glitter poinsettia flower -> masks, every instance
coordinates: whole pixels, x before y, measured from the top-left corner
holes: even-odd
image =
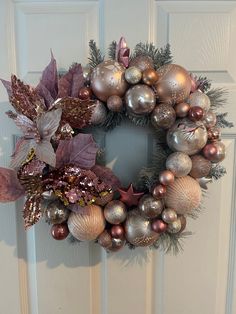
[[[30,151],[33,150],[35,154],[38,159],[55,168],[56,160],[56,156],[53,148],[51,143],[51,139],[57,130],[59,126],[61,119],[62,109],[56,109],[56,110],[45,112],[40,115],[35,121],[30,120],[30,119],[23,115],[8,111],[7,114],[23,132],[24,136],[20,138],[16,145],[15,151],[12,157],[11,167],[15,169],[19,168],[25,161]]]

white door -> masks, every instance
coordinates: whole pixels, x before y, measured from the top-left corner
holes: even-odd
[[[205,199],[205,210],[199,219],[190,223],[188,228],[195,234],[184,242],[184,252],[177,257],[162,254],[158,251],[147,251],[143,249],[131,251],[126,249],[114,255],[108,255],[96,245],[85,243],[79,245],[68,245],[67,241],[57,242],[50,237],[48,225],[42,222],[25,234],[21,217],[22,203],[0,205],[0,314],[7,314],[165,314],[236,314],[236,259],[235,244],[236,232],[235,191],[236,128],[223,132],[228,154],[224,163],[228,173],[220,182],[210,186],[209,197]],[[25,81],[35,84],[40,76],[40,72],[48,62],[52,48],[60,68],[67,68],[74,60],[86,64],[89,39],[95,39],[103,50],[111,41],[124,35],[132,48],[139,41],[150,41],[160,46],[170,43],[175,62],[184,66],[189,70],[206,75],[213,80],[214,84],[226,87],[229,91],[229,104],[225,110],[230,112],[230,119],[236,122],[236,1],[165,1],[143,0],[95,0],[91,1],[41,0],[0,0],[0,77],[8,79],[11,73],[15,73]],[[13,147],[14,137],[18,132],[11,121],[7,120],[4,113],[9,107],[5,91],[0,86],[0,165],[7,167]],[[120,158],[126,158],[124,150],[124,132],[118,136],[116,131],[107,142],[107,149],[112,148],[112,136],[117,136],[116,140],[120,148]],[[133,129],[128,131],[134,140],[137,130]],[[143,161],[147,154],[144,145]],[[139,141],[146,141],[145,135]]]

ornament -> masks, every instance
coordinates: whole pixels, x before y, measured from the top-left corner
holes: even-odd
[[[111,247],[108,248],[108,251],[112,252],[116,252],[123,248],[125,244],[125,242],[126,242],[124,238],[123,239],[121,238],[112,238],[112,243]]]
[[[209,128],[207,132],[208,134],[208,140],[211,141],[215,141],[220,139],[221,134],[220,129],[216,127],[211,127],[213,128]]]
[[[50,223],[51,224],[59,224],[67,220],[69,216],[70,211],[59,201],[55,201],[51,202],[47,205],[45,213],[46,221]]]
[[[46,190],[48,191],[44,191],[41,195],[43,198],[44,199],[50,201],[57,199],[56,195],[54,194],[53,190]]]
[[[200,91],[201,90],[198,90],[191,94],[190,95],[187,102],[190,104],[190,107],[194,107],[197,106],[202,108],[205,114],[208,110],[209,110],[211,105],[209,97],[205,94]]]
[[[62,223],[58,224],[54,224],[51,228],[51,234],[54,239],[59,240],[63,240],[67,237],[69,233],[69,229],[68,228],[67,223]]]
[[[191,80],[188,72],[182,67],[178,65],[174,64],[166,64],[158,69],[159,79],[154,85],[154,88],[156,92],[158,101],[171,105],[177,104],[185,101],[189,97],[191,86]]]
[[[112,191],[110,192],[104,192],[99,194],[101,194],[100,196],[96,198],[95,203],[97,205],[104,206],[109,202],[113,200],[114,194]]]
[[[149,87],[143,84],[139,84],[132,87],[126,92],[125,99],[127,111],[132,114],[137,115],[143,115],[148,114],[154,109],[156,102],[155,96],[153,90]]]
[[[214,159],[217,153],[217,149],[215,145],[213,144],[207,144],[203,149],[203,154],[205,157],[207,159],[211,161]]]
[[[216,147],[216,152],[214,156],[212,156],[211,161],[211,162],[216,163],[218,163],[224,160],[226,153],[225,146],[223,142],[219,141],[216,142],[215,141],[213,145]]]
[[[158,216],[161,212],[163,208],[163,204],[162,200],[155,199],[153,196],[146,194],[142,196],[142,197],[139,201],[138,208],[141,214],[146,218],[154,218]]]
[[[126,69],[125,73],[125,77],[126,81],[130,84],[136,84],[140,81],[142,77],[142,73],[140,69],[138,67],[132,66],[127,69]]]
[[[170,208],[165,208],[167,209],[164,209],[162,213],[162,217],[163,221],[169,224],[169,223],[173,222],[177,219],[177,215],[176,211]]]
[[[125,225],[126,239],[132,244],[136,246],[147,246],[151,245],[159,238],[159,234],[153,231],[151,227],[151,221],[141,216],[137,210],[133,210],[129,212],[125,223]]]
[[[174,182],[174,175],[171,171],[167,170],[162,171],[159,175],[159,179],[160,183],[164,185],[168,185]]]
[[[106,101],[110,96],[115,95],[122,97],[125,93],[128,87],[127,83],[124,76],[125,71],[125,67],[117,62],[113,60],[109,60],[101,63],[95,67],[92,72],[91,77],[91,87],[94,94],[102,101]]]
[[[207,184],[210,183],[212,183],[212,179],[210,178],[203,177],[198,179],[197,180],[199,184],[202,189],[208,190]]]
[[[204,114],[204,112],[202,108],[198,106],[193,106],[195,107],[190,107],[188,114],[188,118],[193,121],[198,121],[202,119]]]
[[[185,217],[186,216],[181,215],[177,218],[180,220],[181,224],[181,230],[180,228],[179,232],[183,232],[184,231],[186,227],[187,221]]]
[[[164,220],[158,219],[153,221],[152,220],[151,226],[153,231],[159,233],[159,234],[163,233],[167,230],[168,224],[163,221]]]
[[[105,218],[108,222],[112,224],[116,224],[116,225],[121,223],[125,220],[127,215],[126,206],[124,203],[118,200],[113,200],[106,205],[104,209],[104,214]]]
[[[210,111],[206,112],[203,118],[203,122],[206,128],[208,129],[214,127],[216,125],[217,119],[216,115],[213,111],[209,110]]]
[[[81,241],[85,241],[88,240],[88,241],[96,239],[103,231],[105,227],[105,221],[102,209],[100,206],[94,205],[85,206],[86,214],[74,213],[73,211],[70,215],[68,221],[68,226],[71,233],[75,238]]]
[[[153,197],[157,199],[160,199],[164,197],[166,192],[166,186],[162,185],[163,184],[159,184],[155,186],[154,187],[152,193]]]
[[[192,163],[192,168],[189,174],[191,176],[195,178],[199,178],[203,177],[208,176],[209,173],[211,169],[211,162],[202,156],[200,155],[195,155],[191,157]]]
[[[91,71],[92,73],[91,68],[89,65],[87,65],[83,67],[83,77],[85,81],[85,83],[89,83],[90,81]]]
[[[176,178],[174,182],[168,186],[167,185],[167,190],[165,200],[165,205],[170,208],[174,208],[177,213],[178,214],[182,215],[190,213],[194,209],[199,207],[201,200],[202,192],[199,184],[196,180],[189,176],[185,176],[187,177]]]
[[[90,121],[91,124],[95,125],[102,124],[106,119],[107,115],[107,111],[105,106],[102,102],[98,101],[96,101],[92,113]]]
[[[142,74],[142,79],[144,84],[152,86],[150,85],[152,85],[157,81],[159,77],[157,72],[154,69],[150,68],[145,70],[144,70]]]
[[[114,95],[110,96],[107,100],[107,106],[110,111],[117,112],[121,112],[123,109],[123,103],[122,99],[118,96],[117,95]]]
[[[198,86],[198,85],[194,76],[194,74],[193,76],[191,72],[190,76],[191,80],[191,93],[195,92]]]
[[[202,122],[198,121],[194,122],[189,120],[185,118],[186,119],[181,119],[177,120],[173,126],[168,130],[167,137],[167,142],[169,147],[174,151],[179,151],[191,155],[195,154],[201,150],[206,144],[207,140],[207,131],[205,127]]]
[[[121,37],[118,44],[116,46],[116,60],[120,63],[122,64],[127,68],[129,64],[129,60],[130,50],[127,46],[127,45],[126,41],[124,37]]]
[[[146,70],[151,68],[152,69],[154,68],[154,64],[152,58],[148,56],[144,55],[140,55],[135,57],[130,61],[129,66],[131,67],[135,66],[136,67],[142,72]]]
[[[80,98],[82,100],[87,100],[91,98],[92,96],[92,90],[88,87],[82,87],[79,91],[78,98]]]
[[[111,231],[111,236],[114,238],[119,238],[123,239],[124,237],[125,232],[123,227],[120,225],[114,225],[116,226],[112,226]]]
[[[105,230],[99,235],[98,240],[98,242],[103,248],[107,249],[112,246],[112,238],[110,234],[107,230]]]
[[[187,116],[190,108],[190,105],[185,102],[180,102],[182,103],[177,104],[175,107],[176,116],[180,118],[183,118]]]
[[[181,221],[178,217],[176,220],[168,224],[167,232],[172,233],[176,233],[180,232],[182,225],[181,226]]]
[[[192,167],[192,162],[190,158],[187,154],[180,152],[176,152],[169,155],[166,161],[166,168],[172,172],[176,177],[180,177],[185,176],[189,173]]]
[[[156,106],[152,112],[151,116],[151,120],[152,124],[155,128],[159,128],[158,127],[165,129],[168,129],[174,124],[176,119],[176,115],[175,111],[172,106],[165,104],[161,104],[157,106]]]
[[[129,207],[138,205],[138,202],[141,197],[144,193],[142,192],[135,192],[132,184],[130,184],[127,190],[126,190],[119,188],[118,190],[120,194],[120,200],[125,203]]]

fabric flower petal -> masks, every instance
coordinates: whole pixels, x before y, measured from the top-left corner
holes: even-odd
[[[0,202],[9,202],[17,200],[19,198],[24,195],[24,189],[21,185],[17,177],[17,174],[15,170],[0,167]]]
[[[55,167],[56,161],[56,156],[53,148],[50,142],[46,140],[44,140],[37,144],[35,152],[37,158],[40,160],[53,167]]]
[[[38,128],[39,133],[42,139],[50,141],[51,137],[54,135],[58,128],[61,120],[62,110],[63,109],[57,109],[55,110],[46,112],[39,117],[36,123]]]
[[[10,167],[14,169],[17,169],[22,166],[22,165],[25,161],[27,158],[28,154],[30,151],[30,149],[35,148],[35,142],[32,140],[30,140],[20,139],[19,143],[17,143],[15,152],[14,153],[11,160]]]

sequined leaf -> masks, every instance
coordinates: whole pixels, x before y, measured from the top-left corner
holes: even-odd
[[[25,229],[26,229],[32,226],[39,221],[42,215],[41,204],[41,197],[37,195],[36,195],[28,197],[25,203],[24,208],[23,214]]]

